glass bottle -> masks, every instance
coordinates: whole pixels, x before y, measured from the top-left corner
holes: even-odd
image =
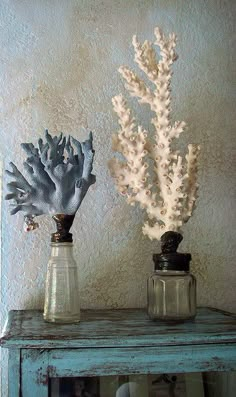
[[[168,247],[168,249],[162,247],[162,254],[153,254],[153,258],[155,265],[155,270],[148,280],[148,314],[150,318],[154,320],[181,321],[194,319],[196,312],[196,279],[189,271],[189,264],[192,256],[189,254],[173,252],[173,250]],[[166,232],[169,233],[177,233],[175,232]]]
[[[64,323],[79,322],[80,318],[80,304],[79,299],[78,276],[78,271],[76,263],[73,256],[73,243],[51,243],[51,256],[49,260],[48,265],[46,280],[45,296],[44,317],[45,320],[51,322],[57,322]]]
[[[78,279],[78,268],[73,256],[73,251],[72,234],[68,232],[73,221],[72,216],[60,214],[53,217],[57,224],[57,233],[52,234],[51,251],[51,255],[48,264],[46,280],[45,293],[44,316],[44,320],[49,322],[68,323],[80,322],[80,305]]]

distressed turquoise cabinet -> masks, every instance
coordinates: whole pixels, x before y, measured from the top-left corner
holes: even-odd
[[[11,311],[1,338],[1,347],[9,349],[9,397],[50,397],[49,387],[51,379],[73,377],[89,377],[115,375],[179,373],[187,373],[215,371],[236,371],[236,317],[228,313],[208,308],[199,308],[195,322],[172,324],[156,323],[149,320],[144,310],[91,310],[82,312],[82,320],[80,324],[68,325],[57,325],[44,322],[41,311]]]

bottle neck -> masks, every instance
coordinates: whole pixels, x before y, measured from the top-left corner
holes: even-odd
[[[56,257],[64,258],[65,257],[72,257],[73,255],[73,243],[51,243],[51,256]]]

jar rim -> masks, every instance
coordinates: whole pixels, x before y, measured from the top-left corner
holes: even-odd
[[[54,246],[52,247],[59,246],[72,246],[74,245],[73,242],[50,242],[50,246]]]
[[[153,271],[163,273],[188,273],[189,275],[190,271],[188,268],[188,270],[184,269],[168,269],[170,268],[163,269],[159,269],[157,268]]]

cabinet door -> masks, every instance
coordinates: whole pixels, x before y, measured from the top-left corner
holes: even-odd
[[[232,371],[235,367],[235,355],[230,346],[212,346],[205,348],[189,346],[156,347],[134,348],[113,348],[73,349],[69,350],[59,349],[49,352],[50,397],[154,397],[158,396],[165,397],[235,397],[235,392],[229,390],[220,395],[216,375],[213,382],[207,376],[203,377],[202,373],[215,370],[216,361],[218,371]],[[210,392],[204,392],[204,388]]]
[[[163,397],[217,397],[231,397],[231,394],[219,395],[219,387],[210,389],[208,394],[203,393],[203,379],[201,373],[215,370],[215,363],[217,357],[217,370],[224,372],[232,371],[235,367],[235,358],[231,346],[222,346],[222,349],[214,346],[208,346],[207,351],[198,347],[193,350],[193,346],[182,346],[181,350],[176,346],[157,348],[153,347],[137,348],[130,348],[54,349],[50,350],[22,349],[22,366],[21,370],[22,384],[22,397],[148,397],[155,397],[157,392]],[[209,379],[205,377],[206,385]],[[224,390],[228,389],[226,384]]]

